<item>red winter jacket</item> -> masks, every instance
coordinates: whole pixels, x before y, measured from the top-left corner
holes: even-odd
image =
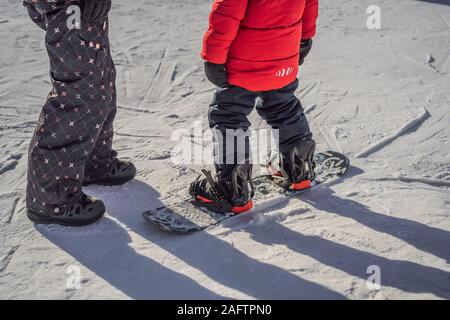
[[[253,91],[265,91],[282,88],[295,80],[298,72],[299,50],[301,39],[309,39],[315,35],[318,12],[318,0],[215,0],[211,14],[209,28],[204,37],[203,49],[201,55],[204,60],[218,64],[226,64],[229,83]]]

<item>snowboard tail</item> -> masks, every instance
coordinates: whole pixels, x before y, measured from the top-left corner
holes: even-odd
[[[163,230],[171,232],[185,234],[203,230],[221,223],[236,215],[232,213],[225,214],[212,212],[202,207],[195,206],[195,200],[190,197],[186,199],[170,202],[163,206],[143,213],[143,217],[155,226]],[[309,188],[301,190],[290,190],[283,187],[279,182],[277,178],[270,175],[258,176],[252,179],[255,191],[254,203],[262,202],[262,201],[279,197],[281,202],[287,196],[296,196],[315,188],[321,184],[341,177],[345,175],[350,165],[349,159],[343,154],[333,151],[329,151],[321,153],[317,153],[314,158],[316,179],[310,183]],[[253,211],[258,210],[257,207]]]

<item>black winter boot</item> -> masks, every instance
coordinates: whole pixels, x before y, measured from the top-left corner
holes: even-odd
[[[311,183],[315,178],[315,174],[314,170],[315,166],[314,161],[314,155],[316,144],[312,139],[305,140],[299,145],[293,148],[289,152],[274,155],[271,160],[268,168],[274,180],[281,186],[288,190],[295,190],[297,191],[311,188]]]
[[[88,196],[82,193],[80,199],[72,204],[54,208],[52,212],[45,212],[41,210],[34,210],[30,207],[27,208],[27,217],[33,222],[37,224],[57,224],[67,226],[82,226],[90,224],[100,219],[105,214],[105,207],[102,201]]]
[[[197,206],[206,208],[211,211],[224,214],[229,213],[239,214],[248,211],[253,208],[253,203],[252,199],[254,195],[253,185],[251,180],[252,172],[252,165],[246,164],[239,164],[234,167],[229,178],[219,178],[219,174],[214,179],[210,171],[202,170],[207,178],[200,179],[201,175],[191,184],[189,192],[193,198],[193,204]]]
[[[117,159],[111,166],[109,171],[102,176],[93,178],[87,175],[84,180],[83,185],[84,186],[95,184],[99,185],[108,186],[121,185],[133,180],[136,175],[136,167],[131,162]]]

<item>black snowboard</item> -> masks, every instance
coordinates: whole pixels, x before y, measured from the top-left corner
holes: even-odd
[[[157,227],[163,230],[178,233],[190,233],[203,230],[207,228],[219,224],[235,215],[231,213],[226,215],[215,213],[191,204],[191,197],[168,203],[164,206],[143,213],[143,217]],[[254,178],[253,182],[255,189],[255,195],[254,199],[256,206],[251,212],[257,212],[259,208],[267,208],[263,205],[257,205],[269,200],[271,206],[276,204],[277,199],[281,202],[287,196],[295,196],[313,189],[322,183],[342,177],[347,171],[350,165],[349,159],[344,155],[340,153],[332,151],[325,152],[316,154],[314,160],[316,164],[315,170],[316,178],[312,183],[310,189],[299,191],[288,191],[278,186],[271,176],[259,176]]]

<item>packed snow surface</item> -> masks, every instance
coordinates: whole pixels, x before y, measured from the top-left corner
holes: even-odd
[[[0,99],[0,299],[65,299],[158,299],[171,298],[192,299],[245,298],[255,299],[310,298],[361,299],[450,299],[450,1],[378,0],[381,11],[381,30],[369,30],[367,8],[374,3],[364,0],[321,0],[317,35],[312,50],[300,72],[299,96],[307,113],[320,151],[330,149],[346,153],[353,163],[350,173],[345,179],[318,188],[297,198],[287,199],[269,210],[237,217],[222,225],[188,236],[171,235],[155,229],[142,218],[141,212],[160,206],[167,199],[185,196],[188,183],[197,175],[202,166],[174,163],[169,155],[178,142],[172,136],[199,121],[207,132],[207,110],[215,89],[205,78],[199,53],[203,34],[206,29],[211,2],[198,0],[125,0],[114,2],[111,14],[111,41],[118,72],[119,111],[115,127],[115,147],[122,157],[133,159],[138,169],[138,179],[121,187],[88,187],[85,191],[104,200],[108,210],[104,219],[88,227],[35,226],[26,219],[24,198],[26,182],[27,149],[40,109],[49,90],[48,60],[43,43],[44,33],[30,21],[19,1],[1,1]],[[253,128],[266,128],[256,114],[251,114]],[[373,285],[379,274],[380,286]]]

